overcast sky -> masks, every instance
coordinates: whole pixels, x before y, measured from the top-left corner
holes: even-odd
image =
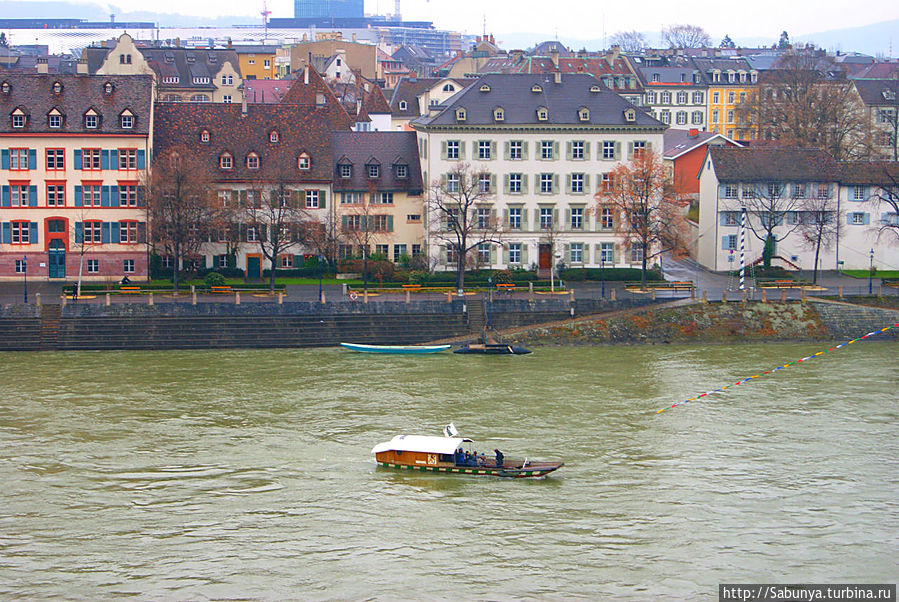
[[[431,20],[440,28],[480,34],[486,18],[486,31],[495,33],[499,42],[503,33],[543,32],[564,38],[599,39],[622,30],[657,31],[669,24],[688,23],[703,26],[716,41],[728,33],[731,37],[769,37],[774,41],[784,29],[794,38],[817,32],[864,25],[899,18],[899,2],[887,0],[762,0],[739,3],[704,0],[654,0],[607,2],[596,0],[402,0],[402,17],[412,20]],[[250,21],[257,19],[264,0],[225,3],[220,0],[155,0],[150,3],[140,0],[116,0],[110,4],[110,13],[146,10],[197,15],[247,15]],[[293,0],[266,0],[273,17],[293,17]],[[365,0],[365,12],[393,13],[395,0]]]

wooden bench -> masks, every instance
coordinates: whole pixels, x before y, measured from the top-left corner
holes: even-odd
[[[691,290],[695,288],[695,284],[690,281],[649,281],[645,283],[645,289],[654,289],[683,290]],[[641,288],[644,286],[641,282],[635,281],[630,282],[625,282],[625,288]]]
[[[892,287],[899,287],[899,279],[882,279],[881,282],[883,286]]]
[[[496,286],[499,289],[513,289],[517,286],[513,283],[497,283]]]
[[[231,287],[226,285],[227,286],[210,286],[209,290],[211,294],[228,294],[233,292]]]
[[[139,286],[120,286],[119,291],[123,294],[138,294],[142,291]]]
[[[420,291],[422,287],[420,284],[402,284],[401,287],[402,290],[416,291]]]
[[[808,284],[806,281],[787,280],[780,279],[778,280],[763,280],[757,279],[757,285],[761,288],[800,288]]]

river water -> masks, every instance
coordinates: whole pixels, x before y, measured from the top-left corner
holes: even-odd
[[[822,349],[820,343],[687,347],[542,348],[528,357],[368,356],[337,350],[85,353],[0,354],[0,596],[106,598],[135,594],[152,598],[457,599],[510,598],[715,599],[718,582],[896,582],[899,541],[899,462],[896,343],[866,341],[659,415],[654,410]],[[567,466],[543,480],[511,480],[399,472],[375,467],[369,449],[399,433],[437,434],[449,420],[486,452],[498,446],[510,457],[561,458]]]

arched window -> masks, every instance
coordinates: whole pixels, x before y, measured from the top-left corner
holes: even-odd
[[[311,167],[311,157],[306,153],[304,152],[299,155],[298,160],[298,169],[303,170],[309,170]]]
[[[269,138],[271,143],[277,143],[279,140],[279,135],[277,130],[271,130]]]
[[[446,92],[453,92],[456,90],[455,89],[454,85],[448,83],[443,86],[443,91]]]
[[[252,152],[247,155],[246,164],[248,169],[252,169],[254,170],[259,169],[260,164],[260,160],[259,155],[254,152]]]
[[[210,135],[209,131],[205,129],[201,131],[200,136],[200,141],[203,143],[208,143],[210,140]]]
[[[63,86],[62,86],[61,82],[57,81],[53,83],[52,89],[54,94],[57,95],[61,94],[63,90]]]

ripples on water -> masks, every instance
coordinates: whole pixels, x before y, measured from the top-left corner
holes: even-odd
[[[715,596],[718,582],[895,582],[895,555],[899,545],[896,345],[868,342],[660,415],[654,410],[818,350],[808,345],[730,346],[724,347],[546,348],[526,357],[375,357],[334,350],[131,353],[8,354],[0,356],[0,590],[3,596],[93,598],[138,594],[148,597],[457,598],[582,597],[678,599]],[[509,455],[565,459],[566,467],[544,480],[477,479],[376,470],[368,450],[397,433],[436,434],[450,419],[485,452],[499,445]]]

